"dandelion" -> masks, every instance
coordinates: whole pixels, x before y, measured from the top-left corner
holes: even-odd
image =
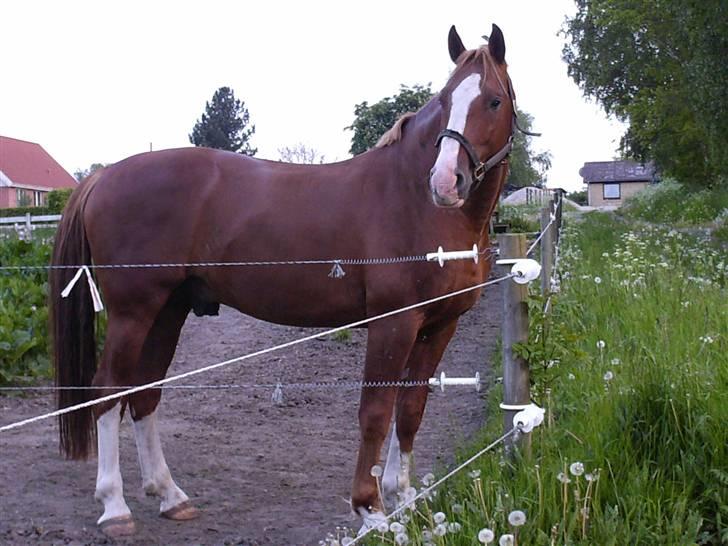
[[[427,529],[423,529],[422,533],[422,537],[423,541],[431,541],[433,538],[433,532]]]
[[[451,533],[455,533],[459,532],[462,528],[461,524],[458,522],[452,522],[448,524],[448,532]]]
[[[479,542],[484,544],[488,544],[492,542],[495,538],[494,532],[488,528],[484,528],[479,531],[477,537]]]
[[[576,377],[575,376],[573,373],[569,373],[568,375],[568,379],[571,380],[575,380]]]
[[[397,534],[403,532],[405,528],[404,527],[401,523],[397,522],[394,522],[390,524],[389,529],[392,533]]]
[[[408,544],[409,540],[409,537],[404,533],[399,533],[395,535],[395,543],[399,545],[404,545]]]
[[[456,503],[451,506],[451,509],[454,514],[461,514],[463,511],[463,505],[459,504]]]
[[[596,346],[600,351],[603,350],[606,346],[606,345],[605,341],[601,340],[599,340],[596,342]]]
[[[613,366],[617,366],[621,364],[621,360],[618,358],[614,358],[611,361],[611,363]]]
[[[513,546],[514,544],[514,535],[512,534],[505,534],[500,537],[499,542],[499,546]]]
[[[411,503],[417,495],[417,491],[415,487],[410,486],[404,490],[401,494],[402,500],[404,504]]]
[[[600,283],[601,285],[602,281],[601,277],[597,276],[595,276],[594,279],[595,284],[599,285]]]
[[[561,483],[566,484],[570,483],[571,481],[569,477],[564,472],[560,472],[557,476],[557,478]]]
[[[433,515],[433,519],[436,524],[440,524],[444,522],[445,522],[446,518],[445,514],[442,512],[438,512]]]
[[[472,480],[479,478],[482,470],[476,469],[469,472],[468,471],[468,475]]]
[[[608,382],[612,380],[614,377],[614,375],[612,371],[608,371],[604,374],[603,379]]]
[[[714,343],[715,339],[711,336],[710,335],[706,335],[704,336],[700,336],[699,339],[703,344],[710,344]]]
[[[428,473],[423,476],[421,481],[423,485],[428,486],[429,486],[433,483],[434,483],[435,478],[434,474],[430,473]]]
[[[389,529],[389,525],[388,525],[387,521],[382,521],[377,524],[376,529],[379,533],[387,533]]]
[[[577,462],[572,463],[569,468],[569,472],[574,476],[581,476],[584,472],[584,467],[583,463],[577,461]]]
[[[383,473],[383,468],[379,465],[375,465],[371,467],[370,474],[373,477],[377,478],[381,477]]]
[[[441,523],[436,526],[433,530],[433,534],[436,536],[444,536],[447,532],[447,527],[443,524]]]
[[[351,546],[351,545],[354,541],[354,539],[350,537],[344,537],[341,541],[341,546]]]
[[[509,524],[515,527],[522,526],[526,521],[526,515],[523,511],[519,510],[515,510],[510,512],[508,516],[508,520]]]

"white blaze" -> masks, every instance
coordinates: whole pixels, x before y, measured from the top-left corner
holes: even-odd
[[[467,117],[471,104],[480,94],[481,75],[477,74],[471,74],[462,81],[452,93],[450,114],[446,128],[463,134],[466,125]],[[455,183],[456,177],[455,172],[457,165],[457,157],[460,145],[457,141],[451,138],[446,137],[441,140],[440,149],[432,173],[433,186],[441,195],[456,192]]]

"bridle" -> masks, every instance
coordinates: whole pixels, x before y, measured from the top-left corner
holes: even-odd
[[[515,94],[510,77],[508,75],[508,95],[511,100],[513,112],[511,133],[505,145],[497,152],[486,161],[481,161],[472,145],[463,134],[457,131],[449,129],[444,129],[437,135],[435,146],[439,147],[443,137],[451,138],[457,141],[467,153],[472,167],[472,171],[473,183],[471,187],[471,191],[475,190],[483,181],[488,171],[497,165],[508,165],[507,158],[512,150],[514,137],[517,130],[528,136],[541,136],[541,133],[535,133],[526,131],[519,126],[518,121],[516,107]]]

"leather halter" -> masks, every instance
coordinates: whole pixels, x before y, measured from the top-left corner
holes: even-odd
[[[514,136],[517,130],[526,135],[531,136],[541,136],[541,133],[534,133],[523,130],[518,124],[516,109],[515,95],[510,77],[508,77],[508,91],[509,97],[512,101],[513,113],[511,133],[506,143],[502,148],[486,161],[481,162],[474,148],[464,135],[457,131],[446,128],[439,133],[436,139],[435,147],[439,147],[442,139],[446,137],[454,139],[461,145],[468,155],[472,168],[473,183],[471,187],[471,191],[476,189],[485,178],[487,172],[497,165],[507,165],[507,159],[512,149]]]

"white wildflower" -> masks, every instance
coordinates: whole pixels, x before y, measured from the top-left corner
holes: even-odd
[[[443,524],[438,524],[433,530],[433,534],[436,536],[444,536],[447,532],[447,527]]]
[[[599,340],[596,342],[596,346],[600,351],[603,350],[606,346],[606,344],[604,340]]]
[[[434,474],[430,473],[428,473],[423,476],[421,481],[423,485],[428,486],[432,484],[434,482],[435,478]]]
[[[514,544],[514,535],[512,534],[505,534],[500,537],[499,542],[499,546],[513,546]]]
[[[451,533],[458,533],[462,528],[461,524],[458,522],[452,522],[448,524],[448,532]]]
[[[581,476],[584,472],[584,464],[578,461],[573,463],[572,463],[569,468],[570,473],[575,476]]]
[[[621,360],[618,358],[614,358],[611,361],[611,363],[613,366],[617,366],[621,364]]]
[[[557,479],[562,483],[567,484],[571,482],[570,478],[564,472],[560,472],[557,476]]]
[[[612,371],[608,371],[604,374],[603,379],[606,381],[611,381],[614,377],[614,375]]]
[[[508,520],[509,524],[515,527],[522,526],[526,521],[526,515],[523,511],[519,510],[515,510],[510,512],[508,516]]]
[[[484,544],[488,544],[492,542],[495,537],[494,533],[491,529],[487,528],[482,528],[479,532],[477,536],[479,542]]]
[[[439,524],[445,522],[446,518],[445,514],[442,512],[438,512],[433,515],[433,519],[436,524]]]
[[[601,285],[602,281],[601,277],[597,276],[595,276],[594,279],[595,284],[599,285],[600,283]]]
[[[375,465],[371,467],[370,471],[370,475],[376,478],[381,477],[383,473],[383,468],[379,465]]]

